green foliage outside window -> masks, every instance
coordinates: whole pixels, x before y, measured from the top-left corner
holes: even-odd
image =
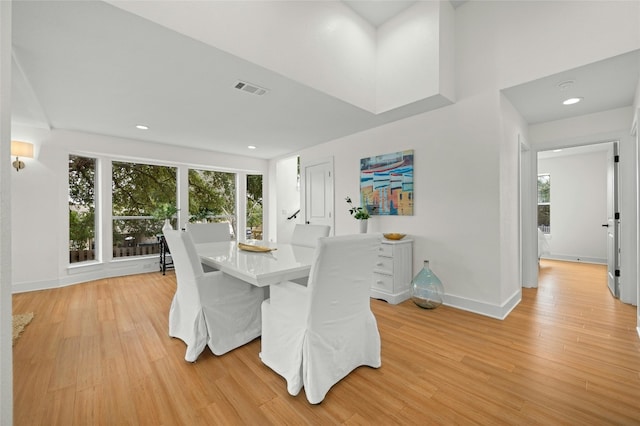
[[[538,228],[545,233],[550,233],[550,174],[542,174],[538,176],[537,183],[538,214]]]
[[[124,217],[153,216],[162,205],[176,206],[177,180],[177,168],[173,167],[123,162],[112,162],[112,215]],[[142,244],[153,244],[156,236],[160,233],[163,224],[163,220],[148,220],[114,219],[113,224],[113,247],[120,247],[138,246]]]
[[[95,190],[96,160],[92,158],[70,155],[69,160],[69,240],[70,262],[75,262],[94,259],[95,255],[94,251],[95,225]]]
[[[230,222],[235,236],[237,233],[237,223],[235,213],[236,186],[235,181],[236,175],[232,173],[204,170],[190,169],[188,173],[189,185],[189,222]]]
[[[247,228],[251,230],[252,238],[262,239],[263,209],[262,175],[247,175],[247,203],[246,207],[247,211]]]
[[[157,248],[157,236],[161,231],[165,216],[173,217],[177,209],[177,168],[173,167],[113,161],[111,174],[114,257],[147,254],[153,253]],[[95,201],[96,159],[70,155],[69,160],[69,251],[93,250],[95,234]],[[189,169],[188,173],[189,183],[189,221],[219,221],[232,223],[233,232],[237,235],[236,206],[236,173]],[[249,175],[247,179],[247,227],[262,227],[262,175]],[[70,254],[71,262],[77,261],[78,256]],[[142,246],[148,246],[143,250],[137,250]]]

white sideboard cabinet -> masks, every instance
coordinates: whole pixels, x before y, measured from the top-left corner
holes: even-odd
[[[371,290],[371,297],[384,300],[391,304],[398,304],[410,298],[411,293],[412,267],[412,248],[413,240],[409,239],[395,240],[389,240],[383,239],[374,270],[374,280]]]

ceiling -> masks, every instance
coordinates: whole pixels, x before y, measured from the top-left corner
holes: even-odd
[[[533,124],[551,121],[623,107],[629,106],[633,104],[636,87],[640,76],[640,50],[638,50],[553,75],[503,90],[505,95],[528,123]],[[563,105],[563,101],[572,97],[582,98],[582,102],[572,105]]]
[[[346,4],[375,27],[379,26],[408,8],[414,5],[418,1],[404,1],[400,0],[392,1],[373,1],[351,0],[342,0]]]
[[[417,102],[386,113],[374,114],[254,64],[105,3],[92,1],[46,2],[19,0],[13,2],[13,68],[12,119],[15,124],[49,128],[73,130],[269,159],[433,109],[427,102]],[[631,104],[638,78],[639,52],[633,53],[504,90],[506,95],[529,123],[552,120]],[[347,1],[346,3],[374,25],[378,25],[416,2],[412,1]],[[569,79],[576,81],[573,87],[585,101],[571,108],[558,106],[558,83]],[[259,83],[270,90],[265,96],[257,96],[233,88],[239,80]],[[149,130],[137,130],[135,124],[149,125]],[[459,6],[465,1],[456,1],[453,6]]]

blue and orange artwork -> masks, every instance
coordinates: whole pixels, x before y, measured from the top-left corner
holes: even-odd
[[[413,215],[413,150],[403,151],[360,159],[360,205],[366,207],[371,215]]]

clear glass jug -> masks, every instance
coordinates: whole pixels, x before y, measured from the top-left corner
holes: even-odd
[[[438,308],[443,302],[444,292],[444,288],[440,280],[432,271],[429,267],[429,261],[425,259],[423,269],[412,279],[411,297],[412,301],[421,308],[430,309]]]

